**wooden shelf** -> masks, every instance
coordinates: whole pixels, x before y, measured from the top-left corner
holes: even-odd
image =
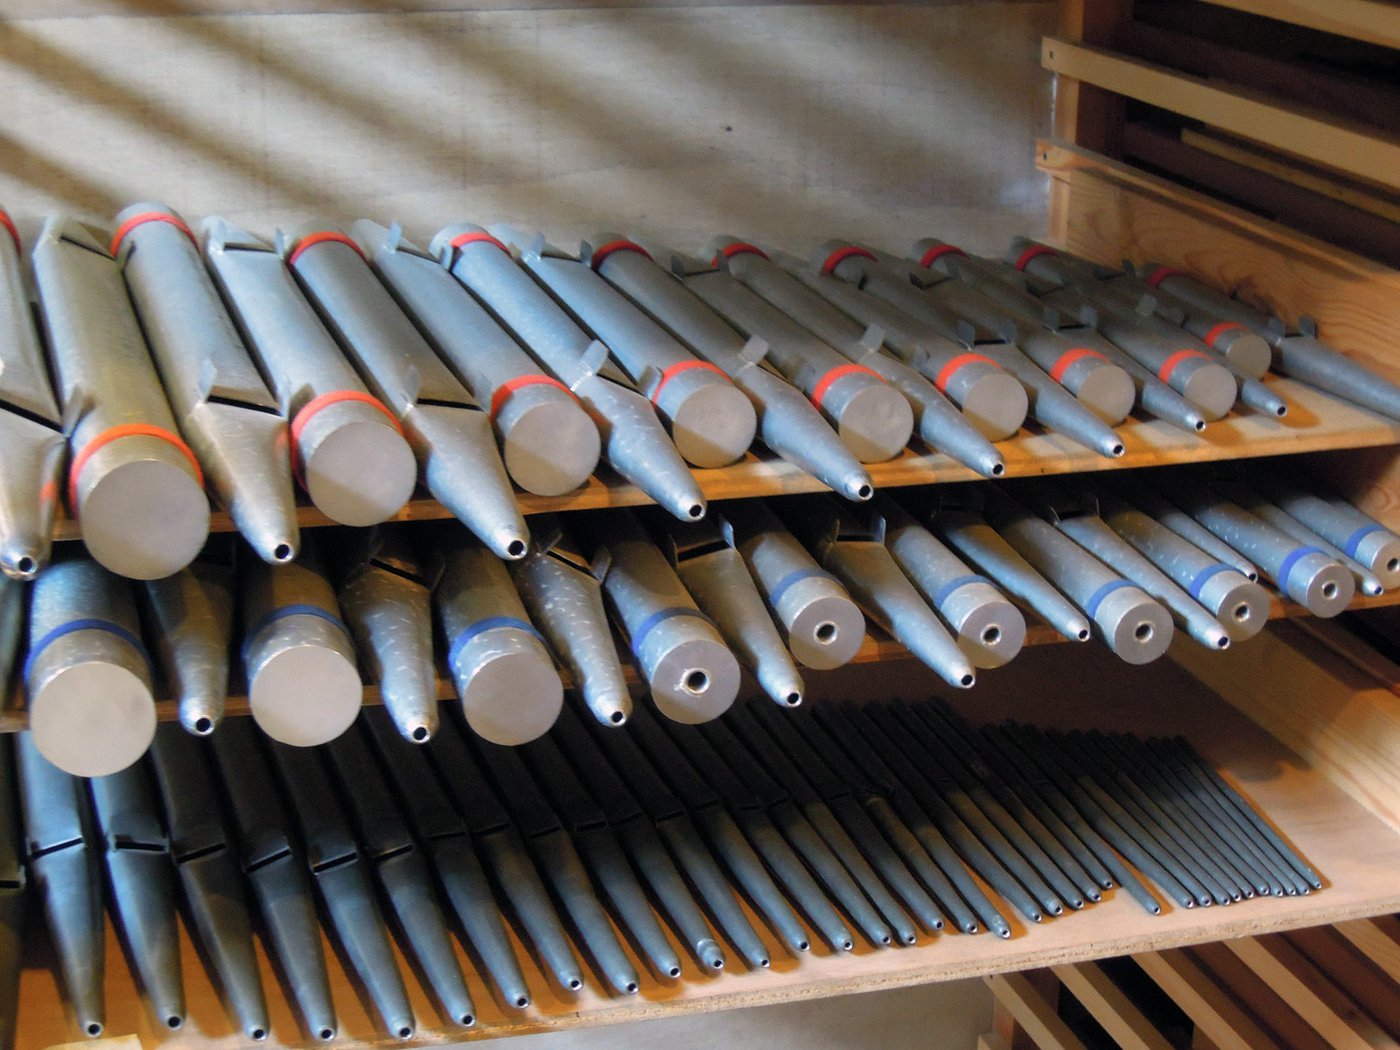
[[[746,973],[736,959],[719,978],[702,977],[691,964],[679,982],[669,987],[647,979],[638,997],[625,1001],[598,993],[595,978],[575,1001],[554,997],[527,953],[520,956],[537,1001],[527,1013],[507,1016],[491,999],[469,958],[462,957],[481,1021],[471,1032],[443,1028],[412,970],[404,967],[421,1027],[415,1045],[441,1045],[463,1039],[621,1022],[874,990],[1071,962],[1383,914],[1400,910],[1400,834],[1328,778],[1337,771],[1323,759],[1304,761],[1235,710],[1196,677],[1190,650],[1185,666],[1169,658],[1145,668],[1130,668],[1103,650],[1050,645],[1026,654],[973,693],[950,698],[974,722],[1015,718],[1040,724],[1186,736],[1282,830],[1326,879],[1325,890],[1305,897],[1258,899],[1220,908],[1168,909],[1161,917],[1149,917],[1121,893],[1111,893],[1104,903],[1027,930],[1012,917],[1014,937],[939,935],[908,949],[860,950],[840,958],[818,951],[800,961],[789,959],[773,941],[773,971]],[[189,941],[183,943],[190,1020],[176,1036],[156,1029],[130,979],[121,951],[109,932],[107,959],[108,1034],[135,1033],[143,1046],[183,1050],[229,1050],[243,1044],[230,1025]],[[23,971],[19,1050],[33,1050],[76,1038],[39,945]],[[327,952],[341,1024],[340,1048],[384,1044],[367,1007],[332,953]],[[265,972],[274,1032],[268,1047],[302,1046],[285,998],[269,969]],[[1303,646],[1294,655],[1307,666],[1353,679],[1355,669],[1329,650]],[[910,696],[938,690],[932,676],[901,667],[897,685],[886,688]],[[1376,722],[1394,715],[1377,700],[1371,713]],[[1297,629],[1271,644],[1291,650]],[[1317,698],[1320,704],[1355,702],[1341,695]],[[1060,683],[1049,696],[1046,683]]]
[[[1024,430],[998,446],[1006,462],[1006,477],[1015,477],[1125,469],[1400,444],[1400,421],[1390,420],[1287,379],[1274,377],[1269,384],[1291,404],[1290,415],[1282,420],[1247,411],[1228,416],[1197,436],[1160,421],[1130,420],[1118,429],[1126,449],[1125,455],[1111,461],[1060,435]],[[737,465],[693,472],[708,500],[785,495],[824,491],[825,485],[783,460],[750,452]],[[605,470],[574,492],[560,497],[543,497],[517,491],[518,503],[525,514],[645,505],[653,502],[641,490]],[[896,459],[867,467],[877,488],[980,480],[979,475],[944,455],[908,449]],[[451,513],[425,495],[408,503],[392,521],[445,520]],[[304,500],[297,511],[300,526],[310,528],[336,524]],[[79,523],[65,517],[56,524],[56,540],[80,539]],[[216,510],[211,521],[212,532],[233,531],[228,513]]]

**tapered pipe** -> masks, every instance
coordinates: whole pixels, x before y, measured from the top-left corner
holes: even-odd
[[[379,400],[393,413],[416,453],[424,486],[500,558],[523,557],[528,544],[528,530],[516,502],[487,415],[429,345],[371,271],[356,243],[337,229],[321,224],[302,224],[287,239],[285,257],[291,270]]]
[[[295,557],[299,540],[290,467],[288,425],[242,342],[202,261],[195,235],[179,216],[162,203],[138,202],[119,211],[112,246],[181,432],[187,436],[219,499],[250,546],[265,561],[281,564]]]
[[[145,582],[145,599],[162,673],[176,701],[181,725],[193,735],[204,736],[214,731],[223,718],[229,680],[234,602],[232,567],[214,560],[203,558],[168,578]]]
[[[587,265],[549,245],[507,238],[507,243],[516,249],[525,268],[578,318],[599,339],[606,343],[634,386],[650,400],[666,423],[678,452],[695,467],[714,468],[729,465],[745,454],[756,436],[757,414],[751,401],[724,373],[695,357]]]
[[[985,573],[1002,589],[1023,601],[1064,637],[1072,641],[1087,641],[1090,635],[1090,622],[1081,612],[1052,586],[1040,572],[978,515],[967,511],[950,508],[937,510],[930,519],[932,530],[952,548]]]
[[[854,321],[867,327],[877,326],[884,336],[884,348],[934,383],[935,387],[959,406],[965,418],[989,441],[1000,441],[1017,433],[1027,416],[1029,401],[1025,385],[990,358],[964,352],[964,348],[889,304],[840,279],[821,272],[798,257],[776,252],[772,258],[776,265]],[[997,471],[991,463],[991,476],[1000,476],[1004,471]]]
[[[869,368],[903,394],[913,411],[916,430],[924,443],[990,478],[1004,472],[1004,460],[988,440],[952,406],[946,395],[912,367],[890,353],[880,352],[884,334],[861,326],[780,267],[756,247],[731,237],[713,238],[705,250],[718,266],[849,360]]]
[[[368,389],[309,304],[274,246],[213,216],[203,222],[206,258],[232,317],[276,397],[281,415],[290,421],[290,447],[294,476],[318,510],[340,524],[359,526],[375,525],[396,513],[411,498],[417,479],[417,464],[397,418]]]
[[[4,452],[0,473],[0,572],[13,579],[30,580],[49,562],[54,519],[58,503],[65,447],[62,420],[50,381],[47,365],[25,286],[20,242],[12,220],[0,209],[3,224],[12,236],[0,237],[0,447]]]
[[[72,219],[58,215],[47,220],[33,251],[34,273],[71,455],[67,491],[71,511],[80,521],[84,543],[92,557],[109,570],[136,579],[162,579],[189,564],[206,542],[210,513],[202,467],[177,429],[115,261],[91,230]]]
[[[150,659],[141,640],[139,620],[130,582],[113,575],[98,563],[80,556],[50,566],[35,582],[30,592],[27,653],[23,670],[32,747],[60,769],[77,776],[101,776],[120,771],[138,760],[150,745],[156,723]]]
[[[883,521],[885,543],[894,560],[955,633],[960,647],[977,669],[1004,666],[1020,652],[1027,631],[1023,615],[984,577],[978,575],[896,502],[882,495],[872,506]]]
[[[231,719],[211,738],[214,761],[228,802],[229,818],[234,830],[239,862],[262,916],[262,926],[288,982],[300,1022],[310,1038],[323,1043],[335,1038],[337,1027],[319,926],[306,860],[295,840],[274,775],[260,748],[255,727],[249,719]]]
[[[378,685],[381,701],[404,738],[418,744],[430,738],[438,726],[436,667],[433,652],[431,595],[426,572],[403,527],[387,526],[367,535],[350,539],[341,547],[338,570],[338,600],[370,679]]]
[[[1155,521],[1222,563],[1233,567],[1252,582],[1258,580],[1259,571],[1249,559],[1216,536],[1169,500],[1131,475],[1123,475],[1114,479],[1116,492]]]
[[[814,406],[799,391],[757,363],[768,347],[760,342],[748,342],[669,273],[655,263],[642,247],[617,235],[604,232],[580,251],[584,261],[626,296],[656,319],[701,359],[719,368],[750,397],[758,413],[759,437],[775,453],[845,497],[858,502],[869,498],[873,491],[871,477]]]
[[[888,552],[878,517],[862,521],[841,507],[820,497],[795,497],[775,505],[785,523],[802,539],[821,566],[839,578],[865,613],[950,684],[960,688],[970,688],[976,679],[971,663]]]
[[[1034,516],[1004,494],[988,493],[988,521],[1030,564],[1058,587],[1097,627],[1103,640],[1116,655],[1130,664],[1144,664],[1161,657],[1169,646],[1174,630],[1170,614],[1139,587],[1118,576],[1068,538],[1059,534],[1050,524]]]
[[[805,685],[739,552],[726,541],[719,525],[708,522],[670,526],[659,523],[661,546],[681,581],[703,612],[713,621],[726,643],[773,701],[788,708],[802,704]]]
[[[602,588],[573,538],[566,531],[558,515],[544,515],[533,518],[531,550],[523,560],[509,564],[510,574],[525,607],[554,652],[569,671],[593,717],[608,725],[622,725],[631,716],[632,702],[603,601]]]
[[[495,743],[511,745],[530,741],[547,731],[557,717],[563,703],[563,687],[541,635],[529,618],[503,562],[467,536],[454,537],[444,551],[444,571],[434,593],[434,605],[447,647],[447,665],[454,679],[464,715],[473,732]]]
[[[160,797],[170,850],[181,885],[183,898],[205,956],[211,960],[223,993],[243,1034],[256,1043],[265,1040],[269,1032],[268,1013],[253,943],[252,924],[234,847],[206,760],[195,740],[173,723],[164,723],[157,731],[150,753],[151,766]]]
[[[1221,625],[1233,641],[1243,641],[1257,634],[1267,623],[1270,601],[1267,591],[1231,566],[1217,560],[1176,533],[1116,496],[1100,490],[1096,495],[1104,521],[1122,538],[1204,607]]]
[[[105,862],[114,916],[159,1028],[170,1031],[182,1029],[186,1015],[175,907],[174,874],[169,842],[158,812],[148,773],[144,765],[134,765],[118,773],[90,779],[88,783],[97,832],[105,845]]]
[[[1336,616],[1349,604],[1356,590],[1350,572],[1317,548],[1302,544],[1205,486],[1175,477],[1163,480],[1162,489],[1174,503],[1222,541],[1237,550],[1261,568],[1285,595],[1297,601],[1315,615],[1322,617]]]
[[[789,649],[800,664],[818,670],[832,670],[852,660],[865,638],[865,617],[839,581],[820,566],[762,501],[725,502],[720,510],[723,529],[740,554],[785,637]]]
[[[1340,497],[1324,490],[1309,491],[1276,475],[1265,474],[1259,479],[1252,479],[1277,506],[1315,532],[1376,575],[1387,590],[1400,585],[1400,537]]]
[[[525,491],[548,496],[562,495],[582,485],[597,466],[602,444],[596,426],[566,388],[539,370],[535,362],[431,255],[402,237],[401,230],[362,220],[353,223],[351,232],[394,297],[482,405],[487,406],[499,440],[503,462],[512,480]]]
[[[361,709],[362,689],[355,647],[328,578],[319,546],[308,539],[297,562],[280,566],[250,562],[241,572],[242,600],[242,658],[251,713],[261,730],[275,741],[306,748],[328,742],[348,729]]]
[[[1352,573],[1355,588],[1362,595],[1373,597],[1381,595],[1385,588],[1378,576],[1304,524],[1255,492],[1240,485],[1230,485],[1227,492],[1241,507],[1301,544],[1316,548]]]
[[[718,717],[735,701],[740,683],[740,667],[715,627],[701,610],[658,548],[651,542],[629,511],[610,511],[587,515],[578,522],[577,533],[594,565],[605,565],[603,589],[615,619],[620,623],[657,707],[667,718],[692,724]]]
[[[431,250],[449,271],[472,291],[557,380],[566,385],[589,411],[599,428],[606,460],[616,471],[681,520],[697,520],[705,514],[706,499],[649,402],[620,375],[607,368],[607,348],[593,340],[517,264],[503,244],[478,225],[458,224],[443,228],[433,239]]]
[[[1099,416],[1084,406],[1013,345],[980,342],[966,350],[992,360],[1022,382],[1030,395],[1030,415],[1046,429],[1059,432],[1109,459],[1124,455],[1122,440]],[[946,326],[948,318],[942,314],[944,306],[908,281],[883,268],[870,251],[842,242],[829,242],[814,254],[813,261],[821,271],[835,276],[894,305],[925,324]]]
[[[803,328],[732,277],[720,270],[700,270],[685,275],[685,285],[745,336],[762,339],[769,347],[766,360],[822,410],[852,453],[863,463],[881,462],[892,458],[904,449],[913,433],[914,411],[901,393],[867,365],[855,364]]]

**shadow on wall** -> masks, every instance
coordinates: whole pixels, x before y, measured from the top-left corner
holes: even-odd
[[[915,231],[971,240],[974,247],[998,248],[1011,232],[1042,228],[1047,187],[1033,166],[1032,139],[1048,130],[1049,84],[1038,64],[1039,38],[1053,27],[1054,6],[1042,3],[905,6],[585,7],[454,12],[201,15],[201,5],[124,0],[122,16],[31,19],[0,23],[0,92],[15,100],[0,149],[0,199],[23,216],[65,206],[102,222],[129,200],[156,197],[194,217],[216,211],[262,231],[309,217],[400,219],[416,238],[460,217],[542,227],[561,244],[606,225],[695,247],[718,228],[796,246],[833,234],[901,244]]]

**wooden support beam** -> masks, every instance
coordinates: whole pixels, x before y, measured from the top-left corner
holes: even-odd
[[[1057,137],[1115,156],[1119,154],[1124,110],[1123,98],[1092,84],[1084,83],[1074,77],[1060,77],[1055,93],[1054,132]],[[1132,0],[1061,0],[1060,36],[1066,40],[1106,46],[1114,46],[1119,33],[1132,18]]]
[[[1096,963],[1060,965],[1053,968],[1055,975],[1123,1050],[1171,1050],[1171,1045],[1124,992],[1114,983]]]
[[[1041,1050],[1085,1050],[1084,1045],[1058,1016],[1053,1006],[1025,975],[1018,973],[988,975],[984,980],[998,1001],[1005,1007]]]
[[[1051,71],[1189,117],[1387,187],[1400,189],[1400,137],[1300,106],[1280,104],[1276,98],[1248,89],[1222,86],[1151,63],[1127,57],[1102,48],[1049,37],[1042,44],[1042,64]]]
[[[1400,48],[1400,7],[1387,0],[1205,0],[1209,3],[1392,48]]]
[[[1400,985],[1400,919],[1393,916],[1385,916],[1374,919],[1362,919],[1343,922],[1336,925],[1335,929],[1346,938],[1393,981]]]
[[[1196,1027],[1219,1050],[1250,1050],[1269,1045],[1271,1040],[1234,999],[1182,950],[1140,952],[1132,958],[1191,1020]]]

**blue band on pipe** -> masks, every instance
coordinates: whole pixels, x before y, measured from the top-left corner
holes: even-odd
[[[1235,567],[1221,562],[1217,562],[1207,566],[1198,572],[1192,580],[1188,588],[1188,592],[1193,599],[1200,601],[1201,591],[1206,583],[1220,573],[1225,572],[1237,571]]]
[[[474,638],[487,631],[498,628],[512,628],[531,635],[543,644],[544,640],[539,631],[529,622],[510,616],[497,616],[485,618],[466,627],[455,636],[449,648],[448,662],[450,667],[454,666],[457,658],[464,647]]]
[[[96,618],[81,618],[61,625],[52,629],[31,645],[23,666],[23,680],[28,683],[34,664],[41,654],[54,642],[67,635],[86,630],[98,630],[114,635],[129,644],[141,657],[146,664],[149,674],[151,667],[151,660],[140,639],[124,626],[108,620]]]
[[[821,568],[814,566],[810,566],[794,570],[778,581],[769,592],[768,599],[770,606],[776,608],[782,597],[790,587],[805,579],[816,577],[826,578],[834,581],[834,577]]]
[[[246,664],[252,645],[261,633],[273,624],[282,619],[293,616],[305,615],[319,618],[333,625],[349,638],[350,634],[349,628],[339,617],[325,609],[315,605],[302,603],[293,603],[270,611],[246,631],[242,647],[242,657]]]
[[[1362,526],[1353,532],[1342,548],[1349,558],[1355,559],[1357,550],[1361,541],[1367,536],[1376,532],[1384,532],[1388,531],[1385,527],[1373,522]]]
[[[1099,607],[1107,596],[1120,589],[1135,586],[1128,581],[1123,579],[1116,579],[1102,585],[1093,593],[1085,604],[1084,610],[1089,619],[1094,619]]]
[[[639,654],[643,643],[648,634],[657,626],[664,621],[678,617],[686,617],[697,618],[710,625],[710,619],[697,609],[689,607],[667,607],[657,611],[646,617],[632,634],[630,641],[634,654]]]
[[[1314,546],[1303,546],[1294,549],[1285,557],[1280,566],[1277,578],[1277,582],[1281,590],[1288,594],[1289,591],[1289,577],[1297,562],[1309,554],[1320,554],[1326,556],[1324,551]],[[1300,597],[1293,595],[1293,597],[1301,603],[1306,596]]]
[[[941,608],[942,604],[956,591],[965,585],[973,583],[985,583],[990,585],[991,581],[983,576],[975,574],[969,574],[953,578],[945,583],[932,597],[932,603],[935,608]]]

